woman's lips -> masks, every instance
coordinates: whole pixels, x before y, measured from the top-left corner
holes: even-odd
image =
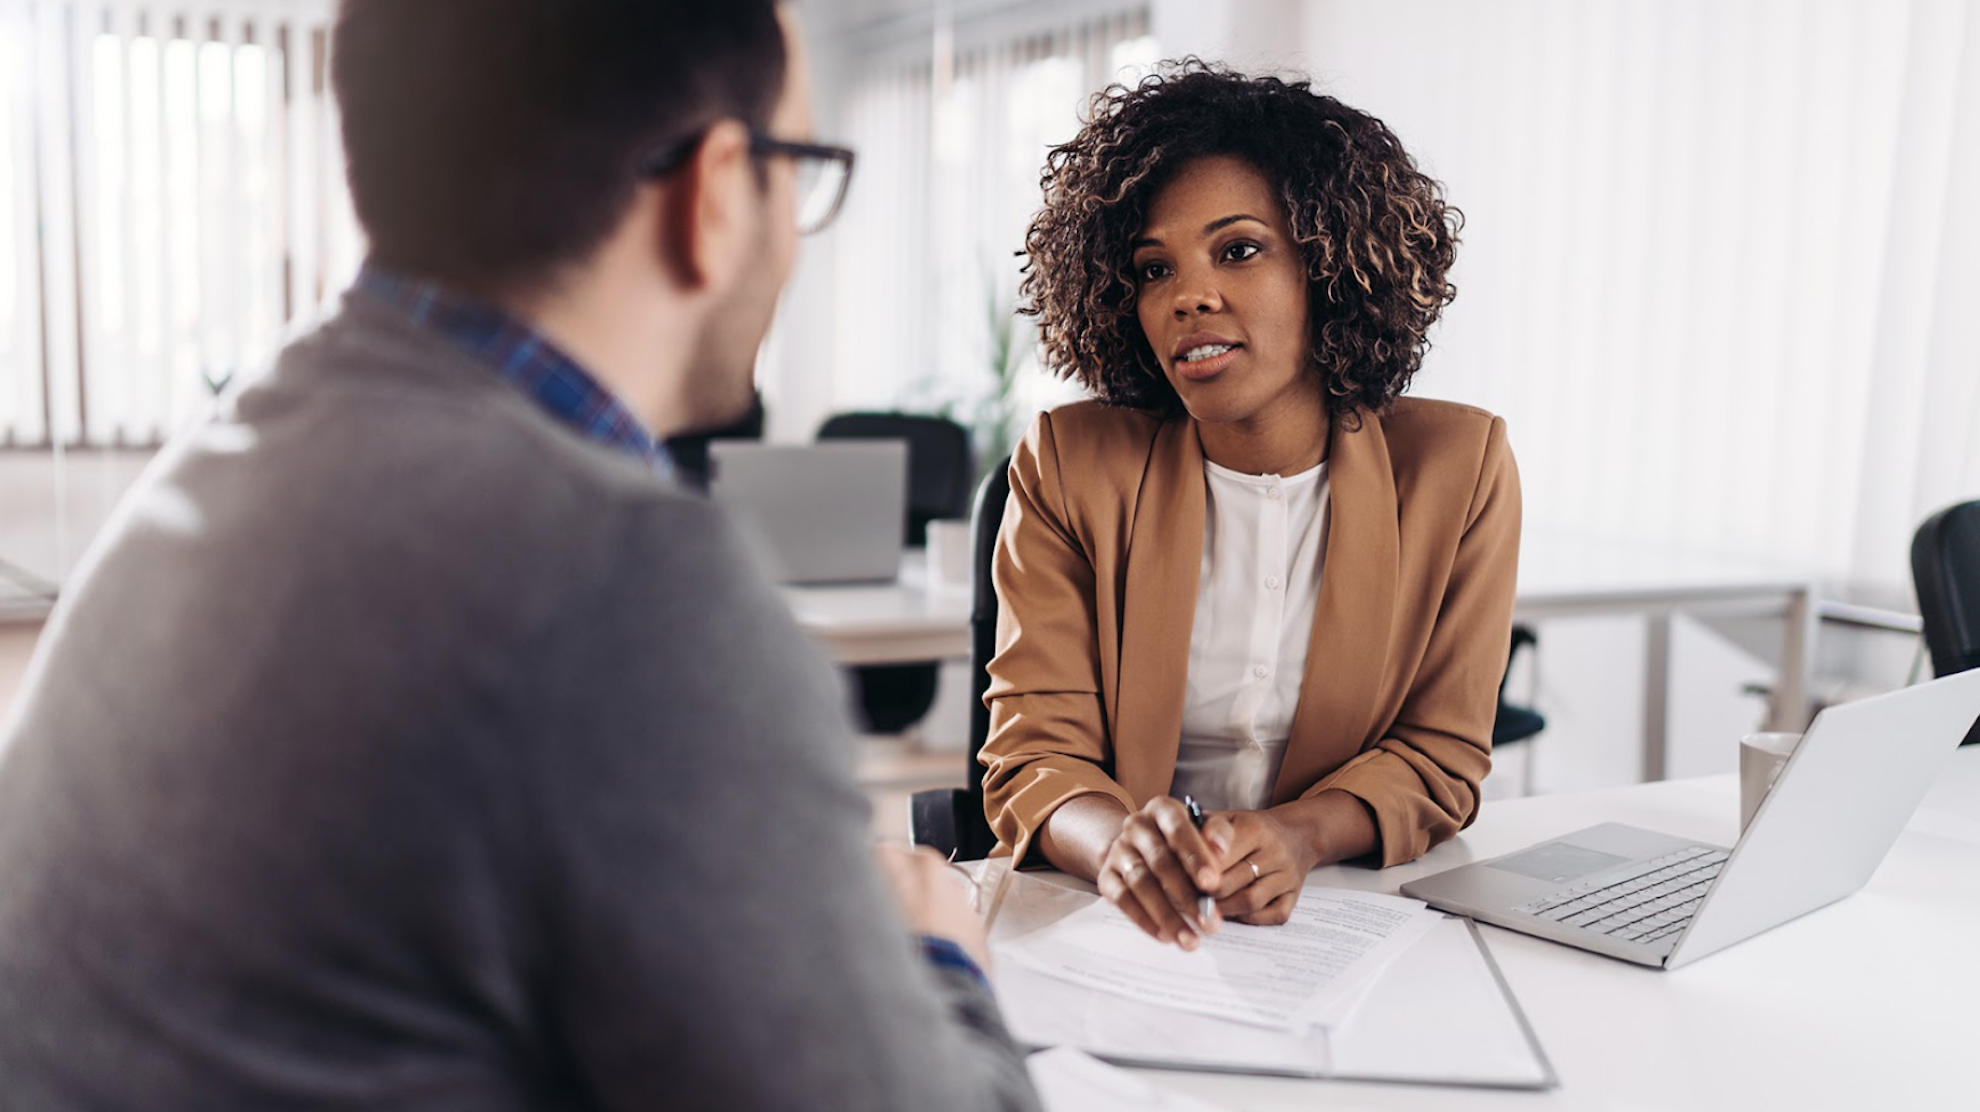
[[[1174,365],[1177,374],[1186,380],[1200,382],[1213,378],[1222,373],[1234,360],[1243,348],[1233,347],[1232,349],[1215,356],[1195,361],[1175,360]]]

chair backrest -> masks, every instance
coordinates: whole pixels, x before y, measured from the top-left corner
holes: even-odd
[[[1005,456],[985,475],[975,495],[971,521],[972,581],[973,598],[970,616],[971,658],[971,711],[966,782],[976,817],[983,816],[983,768],[976,760],[989,732],[989,710],[983,700],[990,682],[987,667],[995,653],[999,606],[992,575],[1001,523],[1010,491],[1009,473],[1010,456]]]
[[[664,443],[675,465],[676,473],[685,485],[704,494],[709,487],[711,475],[709,441],[721,439],[762,440],[766,414],[760,390],[754,395],[750,410],[729,424],[717,427],[690,431],[668,438]]]
[[[819,428],[816,439],[902,439],[908,444],[908,492],[904,539],[911,547],[925,544],[927,523],[931,520],[962,517],[970,511],[971,484],[974,472],[973,452],[968,431],[955,421],[937,416],[894,413],[857,412],[831,416]]]
[[[1532,738],[1545,729],[1547,719],[1534,708],[1508,702],[1505,690],[1515,658],[1522,647],[1537,647],[1537,634],[1531,627],[1516,623],[1511,629],[1507,670],[1501,677],[1492,733],[1492,743],[1495,749]],[[1527,778],[1527,794],[1531,794],[1530,777],[1532,762],[1530,758],[1522,764],[1522,775]]]
[[[1916,531],[1911,548],[1911,562],[1925,639],[1936,677],[1980,667],[1980,499],[1951,506],[1929,517]]]

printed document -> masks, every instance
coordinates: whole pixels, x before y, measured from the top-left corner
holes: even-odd
[[[1111,904],[1098,900],[1044,928],[1001,944],[999,957],[1048,976],[1146,1003],[1230,1020],[1291,1030],[1338,1022],[1379,971],[1443,917],[1417,900],[1345,889],[1309,888],[1302,893],[1288,925],[1261,927],[1227,921],[1193,953],[1154,940]]]

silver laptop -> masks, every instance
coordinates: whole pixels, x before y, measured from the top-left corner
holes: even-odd
[[[1624,960],[1669,969],[1690,963],[1848,895],[1868,881],[1980,712],[1980,669],[1821,711],[1794,751],[1740,839],[1730,850],[1620,824],[1599,825],[1501,857],[1467,865],[1406,883],[1400,891],[1443,910]]]
[[[709,442],[710,498],[728,508],[774,581],[789,583],[887,581],[897,578],[904,546],[907,486],[907,445],[902,440],[859,440],[800,445],[778,445],[720,439]]]

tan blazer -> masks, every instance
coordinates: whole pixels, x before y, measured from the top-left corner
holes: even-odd
[[[1366,802],[1376,819],[1384,865],[1412,860],[1474,819],[1509,642],[1521,513],[1517,473],[1500,418],[1452,403],[1403,399],[1385,416],[1366,416],[1359,431],[1336,430],[1330,452],[1330,529],[1305,675],[1273,804],[1339,788]],[[1188,652],[1199,578],[1206,505],[1202,451],[1195,423],[1081,402],[1041,415],[1012,456],[1010,493],[993,570],[1000,604],[997,654],[989,665],[990,735],[983,749],[987,817],[1003,846],[1021,855],[1056,807],[1083,793],[1107,793],[1132,809],[1169,791],[1182,724]]]

